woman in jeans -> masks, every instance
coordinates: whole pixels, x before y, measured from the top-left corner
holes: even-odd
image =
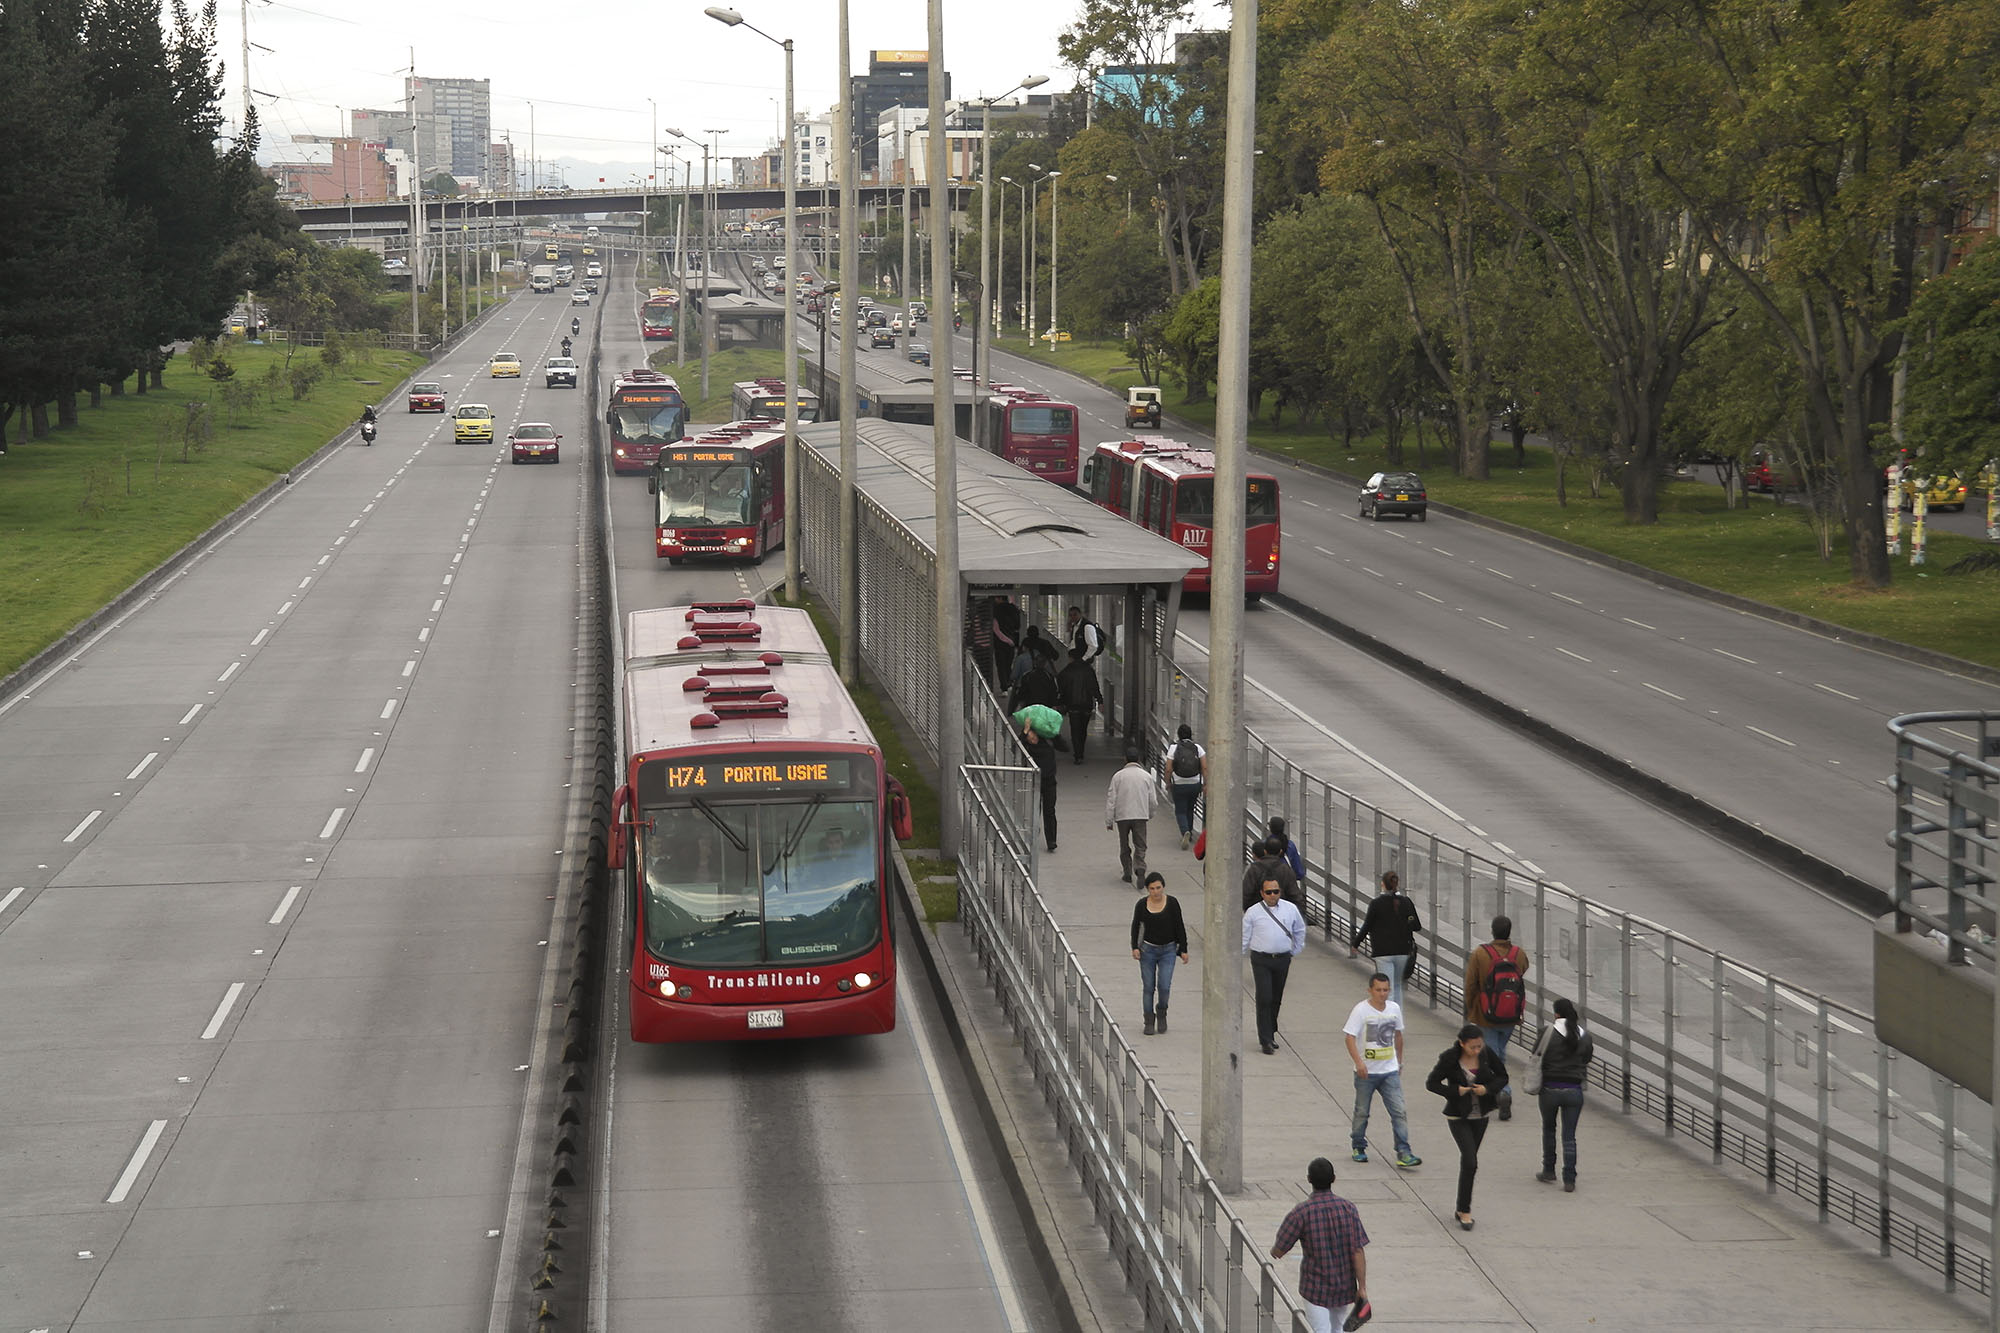
[[[1584,1102],[1584,1089],[1588,1065],[1594,1054],[1592,1038],[1581,1023],[1573,1000],[1561,997],[1552,1006],[1560,1024],[1543,1049],[1541,1058],[1542,1084],[1539,1100],[1542,1118],[1543,1169],[1535,1177],[1546,1184],[1556,1181],[1557,1122],[1560,1117],[1563,1168],[1561,1176],[1564,1192],[1575,1192],[1577,1157],[1576,1128]]]
[[[1416,949],[1414,935],[1424,929],[1413,901],[1399,892],[1400,876],[1393,870],[1384,873],[1380,880],[1382,891],[1370,904],[1351,941],[1350,956],[1354,956],[1365,941],[1369,943],[1378,970],[1390,977],[1392,1003],[1402,1006],[1403,988],[1411,957]]]
[[[1173,973],[1177,961],[1185,962],[1188,955],[1188,937],[1178,900],[1166,893],[1163,875],[1155,870],[1144,877],[1145,895],[1135,903],[1131,928],[1132,957],[1139,962],[1145,1035],[1167,1032],[1168,1007]]]
[[[1480,1147],[1501,1088],[1509,1082],[1506,1068],[1487,1045],[1479,1026],[1470,1024],[1461,1028],[1455,1043],[1441,1053],[1424,1086],[1445,1100],[1444,1114],[1461,1156],[1455,1217],[1462,1230],[1473,1229],[1471,1203]]]

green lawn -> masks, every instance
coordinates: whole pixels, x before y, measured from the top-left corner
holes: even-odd
[[[1420,457],[1413,441],[1406,441],[1403,465],[1421,471],[1432,499],[1549,535],[1703,585],[1854,629],[1998,667],[2000,659],[2000,570],[1948,576],[1943,570],[1967,554],[1995,549],[1992,543],[1931,529],[1925,567],[1910,567],[1905,520],[1905,554],[1894,559],[1894,586],[1882,592],[1855,586],[1849,578],[1845,554],[1837,545],[1832,560],[1822,560],[1803,508],[1756,498],[1746,507],[1726,509],[1720,488],[1690,479],[1669,479],[1663,484],[1660,523],[1645,528],[1625,524],[1619,493],[1607,479],[1600,498],[1589,497],[1587,477],[1573,464],[1567,473],[1567,506],[1556,501],[1556,461],[1548,450],[1529,448],[1523,468],[1516,468],[1510,442],[1495,441],[1489,481],[1477,482],[1456,478],[1433,436]],[[1320,428],[1273,427],[1262,417],[1250,426],[1250,445],[1359,478],[1390,465],[1378,437],[1348,449]],[[996,346],[1061,367],[1121,391],[1138,379],[1116,340],[1029,348],[1025,338],[996,339]],[[1215,402],[1187,402],[1180,386],[1163,385],[1167,412],[1213,434]]]
[[[286,387],[229,423],[217,385],[179,356],[167,365],[164,391],[104,398],[101,408],[82,407],[76,428],[54,430],[47,439],[11,445],[0,464],[0,677],[13,671],[353,422],[363,404],[374,401],[425,362],[415,354],[377,350],[355,354],[296,403]],[[193,400],[212,404],[213,438],[183,461],[180,443],[169,434]],[[256,381],[271,364],[283,364],[285,349],[233,343],[223,352],[241,380]],[[299,351],[301,362],[319,353]]]
[[[677,366],[671,345],[667,350],[653,352],[649,360],[656,369],[675,378],[689,407],[689,422],[699,424],[718,424],[736,419],[732,404],[733,385],[740,381],[763,377],[782,379],[784,375],[783,352],[777,348],[735,348],[711,355],[709,370],[710,394],[705,400],[700,394],[701,380],[699,360],[692,350],[685,366]]]

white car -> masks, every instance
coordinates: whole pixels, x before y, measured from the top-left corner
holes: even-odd
[[[892,332],[900,335],[904,330],[904,320],[902,315],[898,314],[892,318],[889,326]]]
[[[589,306],[591,302],[590,292],[579,287],[573,289],[569,302],[574,306]]]

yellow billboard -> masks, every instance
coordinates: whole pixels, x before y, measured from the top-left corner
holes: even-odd
[[[883,64],[909,63],[920,64],[928,64],[928,50],[872,50],[870,54],[872,63]]]

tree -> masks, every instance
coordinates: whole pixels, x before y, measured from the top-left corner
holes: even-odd
[[[1937,467],[1954,469],[1969,477],[2000,453],[2000,246],[1988,241],[1980,244],[1958,267],[1929,281],[1919,290],[1904,329],[1912,344],[1905,402],[1904,432],[1907,446]]]
[[[1166,268],[1149,234],[1140,226],[1118,225],[1080,229],[1083,237],[1072,247],[1068,245],[1062,293],[1063,311],[1070,327],[1082,334],[1101,334],[1119,331],[1128,325],[1140,323],[1165,304]]]
[[[439,171],[426,181],[425,188],[428,195],[440,198],[457,198],[461,192],[456,178],[449,172]]]
[[[1220,281],[1212,277],[1203,281],[1176,302],[1161,331],[1164,348],[1175,360],[1187,398],[1192,401],[1206,398],[1216,377],[1219,354]]]

